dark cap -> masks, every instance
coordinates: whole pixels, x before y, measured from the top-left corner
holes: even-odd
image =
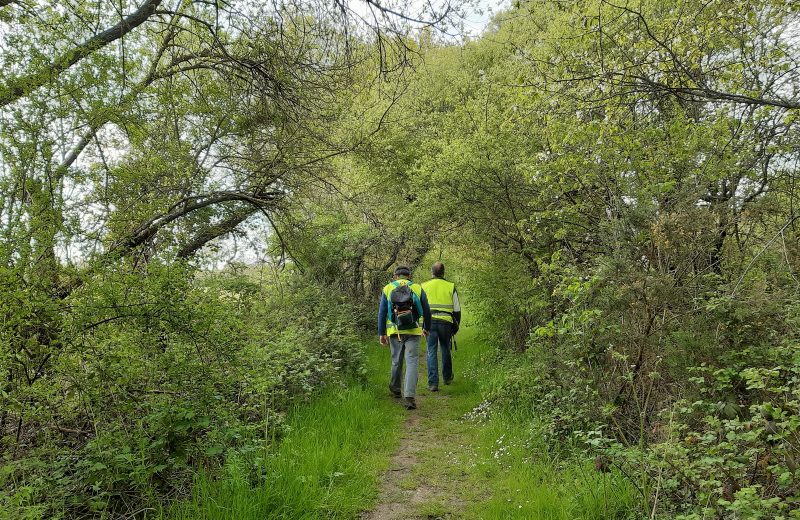
[[[410,268],[406,266],[401,265],[396,267],[393,273],[394,276],[410,276],[411,272]]]

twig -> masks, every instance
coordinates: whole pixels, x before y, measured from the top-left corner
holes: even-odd
[[[741,283],[743,282],[744,278],[757,259],[761,256],[778,237],[782,237],[785,230],[797,220],[800,219],[800,215],[790,218],[786,223],[773,238],[768,241],[760,252],[753,257],[745,269],[737,283],[734,287],[731,293],[731,297],[734,297]]]

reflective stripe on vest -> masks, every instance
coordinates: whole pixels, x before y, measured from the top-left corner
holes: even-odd
[[[452,313],[454,308],[453,301],[453,294],[455,290],[455,285],[449,281],[439,278],[435,278],[423,283],[422,286],[426,294],[433,318],[438,320],[445,321],[452,323],[453,321]]]
[[[420,285],[406,279],[399,279],[384,286],[383,293],[386,298],[388,307],[387,312],[387,335],[389,336],[399,334],[418,335],[422,335],[422,328],[420,327],[398,331],[393,323],[389,318],[391,315],[391,300],[390,295],[393,289],[399,285],[409,285],[412,291],[416,294],[418,298],[421,298],[422,290]]]

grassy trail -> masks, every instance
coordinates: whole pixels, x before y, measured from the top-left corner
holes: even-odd
[[[635,518],[636,497],[632,489],[618,476],[597,472],[589,461],[560,461],[549,456],[541,439],[534,436],[532,421],[506,415],[487,416],[481,403],[483,384],[492,378],[502,376],[486,362],[485,349],[467,329],[459,335],[459,349],[453,356],[456,377],[453,384],[433,393],[426,389],[426,368],[421,357],[418,410],[410,413],[403,425],[403,437],[382,480],[379,502],[361,517],[372,520],[407,519],[507,519],[552,520],[593,519],[600,520]]]
[[[255,487],[237,472],[234,460],[223,479],[199,479],[192,500],[175,506],[167,517],[174,519],[318,519],[328,518],[381,520],[400,519],[518,519],[551,520],[594,519],[599,520],[634,518],[635,494],[617,476],[596,472],[589,462],[561,461],[549,457],[540,439],[532,437],[532,422],[509,416],[486,417],[481,411],[481,383],[497,375],[482,358],[482,347],[468,329],[459,335],[459,350],[454,353],[455,382],[433,394],[426,389],[426,368],[422,351],[417,410],[408,412],[388,393],[389,355],[387,349],[374,343],[368,347],[369,384],[331,391],[312,404],[299,407],[291,414],[289,433],[263,461],[263,483]]]
[[[480,392],[473,379],[462,373],[464,361],[461,354],[467,354],[471,365],[476,355],[476,344],[471,342],[453,354],[456,376],[452,385],[440,387],[440,392],[428,392],[426,380],[427,369],[424,352],[420,355],[420,378],[417,398],[418,410],[406,413],[401,440],[381,481],[379,499],[375,507],[363,514],[362,518],[372,520],[419,518],[456,518],[466,505],[480,502],[483,498],[480,493],[464,493],[473,486],[469,482],[470,472],[469,461],[459,455],[467,453],[475,424],[461,419],[480,401]]]

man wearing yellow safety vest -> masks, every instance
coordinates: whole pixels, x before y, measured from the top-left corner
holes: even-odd
[[[393,281],[385,286],[382,291],[379,305],[378,330],[381,345],[391,344],[392,365],[389,388],[395,397],[401,397],[401,384],[404,358],[406,366],[405,376],[402,387],[405,407],[410,410],[416,408],[415,396],[418,377],[420,338],[427,335],[431,327],[431,313],[426,294],[420,285],[410,281],[410,269],[405,266],[399,266],[394,270]],[[420,317],[423,321],[423,326],[419,326]]]
[[[433,278],[421,285],[427,296],[433,319],[431,328],[427,340],[428,387],[429,391],[438,391],[439,378],[437,349],[441,346],[442,372],[445,385],[449,385],[453,378],[452,359],[451,354],[452,340],[459,328],[461,317],[461,310],[456,290],[454,284],[444,279],[445,267],[443,263],[435,262],[431,269]]]

